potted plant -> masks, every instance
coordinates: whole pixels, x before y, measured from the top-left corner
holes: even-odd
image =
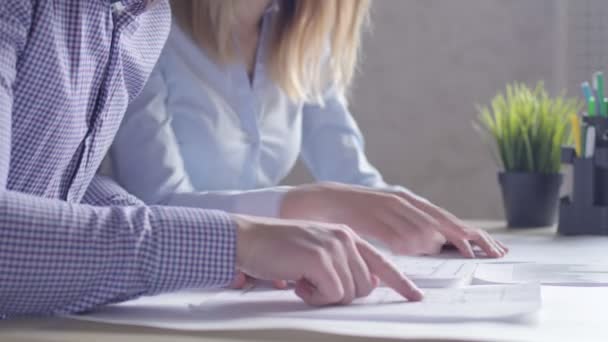
[[[571,131],[568,118],[571,113],[578,113],[582,106],[578,100],[564,96],[550,97],[541,81],[534,90],[523,84],[514,84],[506,86],[506,92],[500,93],[491,101],[491,105],[479,107],[479,122],[475,125],[490,144],[494,155],[502,170],[498,176],[501,188],[505,212],[509,227],[516,228],[541,227],[553,225],[555,222],[563,176],[561,172],[561,147],[570,141]]]

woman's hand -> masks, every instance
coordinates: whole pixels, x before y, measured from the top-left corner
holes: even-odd
[[[482,230],[469,227],[450,213],[424,200],[405,192],[390,192],[375,190],[370,188],[332,183],[322,183],[297,187],[286,194],[283,200],[281,211],[281,218],[312,220],[333,223],[345,224],[359,234],[380,240],[388,246],[395,253],[407,255],[431,255],[439,253],[446,243],[452,244],[465,256],[471,258],[475,257],[473,247],[477,246],[489,257],[503,257],[509,249]]]
[[[354,299],[367,296],[382,282],[409,300],[416,301],[422,299],[423,294],[394,264],[368,243],[346,226],[326,223],[271,219],[233,215],[237,228],[236,268],[244,273],[261,280],[283,279],[295,282],[295,293],[309,305],[350,304]]]

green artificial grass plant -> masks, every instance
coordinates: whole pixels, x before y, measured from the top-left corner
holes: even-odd
[[[479,122],[476,126],[484,137],[488,138],[493,154],[504,171],[509,172],[552,174],[559,173],[561,169],[561,146],[571,141],[569,114],[578,113],[582,106],[578,100],[564,96],[550,97],[545,89],[544,85],[541,81],[534,90],[520,83],[508,85],[505,93],[499,93],[492,101],[490,106],[479,107]]]

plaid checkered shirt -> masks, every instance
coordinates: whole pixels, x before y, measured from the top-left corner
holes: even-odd
[[[138,95],[159,55],[170,28],[170,10],[166,0],[156,0],[146,6],[145,0],[0,0],[0,315],[4,317],[32,314],[63,314],[87,311],[104,304],[191,287],[220,287],[230,282],[234,274],[236,236],[234,222],[223,212],[196,209],[146,206],[109,179],[94,175],[116,133],[129,101]]]

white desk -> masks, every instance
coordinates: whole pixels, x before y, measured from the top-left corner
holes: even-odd
[[[378,330],[387,329],[421,329],[421,336],[427,336],[431,333],[440,334],[434,336],[449,336],[450,331],[457,328],[473,329],[480,332],[488,331],[487,335],[496,337],[496,339],[476,338],[475,341],[509,341],[511,336],[524,336],[531,331],[539,332],[539,338],[530,338],[529,341],[608,341],[608,288],[543,288],[543,308],[539,314],[537,322],[525,327],[511,324],[500,324],[470,323],[463,325],[434,324],[425,326],[405,324],[399,327],[378,324]],[[56,318],[50,319],[23,319],[0,322],[0,342],[25,341],[86,341],[109,340],[113,342],[128,341],[141,341],[150,342],[171,340],[176,342],[185,341],[351,341],[357,342],[371,340],[378,341],[383,339],[344,336],[291,330],[277,331],[223,332],[178,332],[146,328],[99,324]],[[504,233],[534,237],[548,237],[555,234],[555,230],[550,228],[522,231],[507,231],[500,222],[475,221],[470,223],[496,233]],[[356,334],[356,328],[337,324],[336,329]],[[445,339],[424,339],[424,341],[445,341]],[[608,257],[608,246],[606,252]]]

